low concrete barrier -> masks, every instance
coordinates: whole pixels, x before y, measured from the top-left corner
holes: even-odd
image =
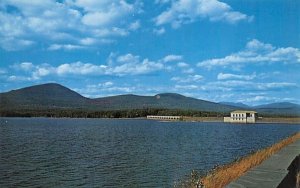
[[[258,188],[256,187],[273,188],[278,187],[283,185],[283,187],[288,188],[294,186],[287,186],[285,178],[289,178],[289,167],[297,156],[300,154],[300,140],[298,140],[293,143],[285,147],[257,166],[250,170],[244,175],[232,182],[226,187],[231,188]]]

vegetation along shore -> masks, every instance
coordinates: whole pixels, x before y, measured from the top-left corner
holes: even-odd
[[[202,177],[199,177],[196,171],[191,172],[191,176],[175,185],[175,187],[183,187],[190,188],[195,187],[216,188],[220,188],[224,187],[230,183],[246,173],[250,169],[260,164],[265,160],[286,146],[294,142],[300,138],[300,132],[299,132],[271,146],[241,158],[229,164],[222,166],[220,166],[214,169],[206,175]],[[300,175],[298,172],[295,179],[300,182]],[[300,166],[296,167],[300,169]]]

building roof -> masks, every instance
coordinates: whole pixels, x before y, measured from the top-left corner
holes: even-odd
[[[256,111],[246,110],[236,110],[234,111],[230,112],[232,113],[258,113]]]

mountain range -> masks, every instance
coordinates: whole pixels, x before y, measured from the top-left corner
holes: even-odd
[[[93,99],[87,98],[68,88],[56,83],[46,83],[48,84],[37,85],[20,89],[14,90],[0,94],[0,110],[14,111],[15,110],[34,110],[38,109],[42,110],[53,109],[71,109],[92,110],[96,111],[115,110],[140,109],[151,108],[171,109],[190,110],[213,112],[228,112],[239,109],[249,109],[258,111],[260,113],[270,114],[299,115],[300,113],[300,105],[297,104],[284,102],[280,103],[275,103],[251,107],[241,103],[231,103],[225,102],[217,103],[193,98],[174,93],[163,93],[152,96],[142,96],[129,94],[98,98]]]

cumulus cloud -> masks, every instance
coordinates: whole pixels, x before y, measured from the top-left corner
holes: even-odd
[[[89,26],[108,26],[115,23],[117,21],[123,17],[128,15],[129,14],[134,12],[135,8],[133,4],[129,4],[125,1],[109,1],[105,0],[100,2],[100,3],[94,0],[95,1],[84,1],[80,0],[74,3],[77,5],[84,8],[87,12],[82,18],[82,23]]]
[[[110,69],[109,72],[119,75],[130,74],[135,75],[140,74],[144,74],[161,70],[164,68],[164,64],[161,62],[157,61],[152,61],[146,58],[147,59],[140,60],[142,59],[138,56],[135,56],[131,54],[128,54],[117,57],[115,60],[109,60],[111,61],[115,61],[116,66]]]
[[[252,17],[237,11],[232,10],[232,8],[226,3],[215,0],[175,0],[177,1],[172,1],[171,6],[167,10],[163,12],[154,19],[156,25],[159,26],[166,24],[171,24],[172,28],[177,28],[184,24],[190,23],[202,19],[207,19],[211,21],[223,21],[229,23],[236,23],[243,20],[250,21],[253,19]],[[155,1],[158,3],[167,3],[170,1]]]
[[[29,78],[36,80],[49,75],[65,76],[70,75],[86,75],[90,76],[95,75],[115,75],[119,76],[148,74],[151,73],[164,70],[168,70],[168,66],[166,66],[165,58],[160,59],[156,61],[150,60],[146,58],[143,59],[139,56],[128,53],[128,54],[118,56],[114,54],[110,55],[106,64],[100,64],[84,63],[80,61],[70,63],[66,63],[54,66],[47,64],[34,65],[33,63],[29,62],[25,62],[14,64],[11,68],[19,71],[23,71],[28,74],[32,74]],[[17,79],[13,77],[9,79],[10,81],[19,80],[26,80],[24,79]],[[172,59],[170,55],[168,60],[176,60],[174,55]]]
[[[83,63],[79,61],[80,62],[68,63],[62,64],[57,67],[54,68],[56,74],[61,75],[71,74],[84,75],[91,75],[98,74],[100,75],[105,73],[107,69],[107,66],[103,65],[96,65],[88,63]]]
[[[188,64],[184,62],[180,62],[176,64],[178,65],[177,66],[181,68],[185,67],[189,67],[189,64]]]
[[[163,58],[164,63],[165,62],[169,62],[180,61],[184,58],[182,56],[178,55],[170,54],[172,55],[168,55]]]
[[[138,14],[141,10],[141,3],[132,0],[130,4],[124,0],[89,0],[85,1],[81,0],[53,1],[55,0],[35,1],[5,0],[0,2],[0,46],[6,50],[19,50],[30,47],[36,44],[48,44],[49,48],[70,49],[77,49],[72,47],[80,45],[91,44],[95,45],[100,43],[88,41],[84,41],[85,38],[92,38],[96,40],[109,39],[118,36],[124,36],[128,35],[130,31],[138,29],[140,25],[139,21],[133,19],[132,14]],[[64,45],[53,47],[52,45],[61,43],[70,45],[68,46]]]
[[[255,78],[256,76],[256,74],[254,73],[251,75],[240,75],[234,74],[224,73],[220,73],[217,75],[217,79],[220,80],[227,80],[238,79],[247,80],[251,80]]]
[[[254,39],[247,43],[245,49],[241,51],[227,56],[223,58],[219,58],[206,60],[198,63],[198,67],[203,67],[210,68],[222,66],[224,67],[229,66],[241,66],[248,63],[273,63],[277,62],[288,63],[300,63],[300,49],[291,47],[281,48],[277,48],[269,44],[264,43]]]

